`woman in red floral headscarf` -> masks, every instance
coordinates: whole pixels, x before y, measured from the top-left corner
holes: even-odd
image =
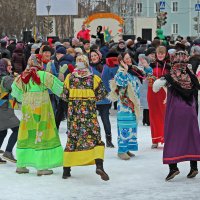
[[[23,173],[27,173],[30,171],[25,167],[33,167],[37,169],[37,176],[45,175],[49,175],[53,173],[53,171],[48,169],[57,167],[62,166],[63,155],[63,151],[58,134],[57,128],[56,128],[54,116],[49,96],[48,89],[58,96],[60,96],[63,90],[63,83],[54,76],[48,72],[42,71],[42,55],[32,55],[28,62],[28,67],[15,81],[12,86],[12,96],[16,98],[20,102],[22,102],[22,117],[21,121],[18,135],[17,148],[17,168],[16,172],[20,174]]]

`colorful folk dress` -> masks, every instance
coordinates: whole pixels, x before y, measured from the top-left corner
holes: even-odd
[[[121,153],[126,153],[129,151],[137,151],[138,149],[137,136],[137,131],[140,108],[139,95],[139,87],[141,83],[140,84],[139,78],[128,73],[124,74],[123,70],[121,67],[115,76],[115,81],[118,87],[119,92],[118,107],[117,117],[118,135],[118,153],[123,154]]]
[[[200,133],[198,123],[198,119],[196,109],[196,105],[194,96],[196,89],[199,89],[199,84],[197,79],[187,66],[187,64],[178,64],[173,64],[170,74],[166,75],[165,78],[168,84],[167,103],[166,109],[165,124],[164,129],[165,143],[163,153],[163,164],[171,164],[186,161],[200,161]]]
[[[89,165],[95,164],[95,159],[104,159],[104,144],[101,140],[100,127],[97,119],[96,106],[96,101],[104,99],[107,93],[100,78],[98,76],[90,74],[90,73],[86,76],[81,76],[78,72],[74,72],[68,75],[64,83],[65,92],[69,101],[67,125],[68,127],[68,138],[64,154],[64,167],[78,166]]]
[[[166,93],[163,88],[157,93],[154,93],[152,89],[152,84],[153,86],[154,79],[149,79],[149,83],[148,88],[147,98],[149,109],[150,124],[151,130],[152,142],[153,144],[164,143],[164,124],[165,114],[166,104],[164,104],[164,101],[166,97]],[[168,65],[166,62],[163,62],[163,64],[158,64],[157,62],[155,67],[153,67],[153,76],[157,79],[168,73],[169,66]]]
[[[26,167],[33,167],[39,170],[49,169],[55,167],[62,166],[63,162],[63,149],[61,145],[56,126],[53,112],[48,92],[48,88],[56,95],[60,96],[63,91],[63,83],[54,76],[47,72],[41,71],[36,72],[40,76],[41,84],[35,84],[31,78],[28,84],[24,84],[20,78],[15,81],[12,86],[12,96],[22,103],[22,117],[19,130],[17,145],[17,168]]]

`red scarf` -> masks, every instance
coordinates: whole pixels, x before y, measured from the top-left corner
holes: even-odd
[[[119,65],[119,62],[117,57],[108,57],[110,58],[106,58],[106,64],[109,65],[107,66],[112,68],[115,67],[115,65]]]
[[[21,79],[23,83],[28,84],[26,83],[30,83],[29,82],[32,77],[33,82],[34,82],[38,85],[42,84],[41,83],[41,81],[39,75],[37,73],[38,69],[40,69],[40,67],[31,67],[30,69],[26,69],[20,76]]]
[[[52,60],[47,59],[49,60],[42,59],[42,61],[45,65],[46,64]]]

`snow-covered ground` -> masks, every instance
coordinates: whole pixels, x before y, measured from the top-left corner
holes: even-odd
[[[62,180],[62,167],[54,169],[54,174],[50,176],[37,177],[35,169],[30,168],[30,174],[20,175],[15,173],[15,164],[11,163],[7,163],[6,165],[0,165],[0,200],[85,200],[166,200],[181,200],[185,199],[190,200],[196,200],[200,199],[200,175],[191,180],[186,178],[186,176],[189,171],[189,162],[180,163],[179,166],[181,173],[170,182],[165,182],[165,178],[168,173],[168,166],[162,164],[162,149],[161,147],[155,150],[150,149],[151,139],[149,127],[145,127],[139,124],[138,135],[139,151],[137,152],[135,157],[128,161],[122,161],[117,156],[117,131],[116,116],[111,116],[111,120],[113,137],[113,141],[116,147],[115,149],[106,148],[104,165],[105,171],[110,175],[110,181],[105,182],[101,180],[99,176],[95,174],[95,166],[77,167],[72,168],[72,177],[66,180]],[[64,148],[66,141],[66,122],[63,122],[60,131],[60,136]],[[102,129],[102,139],[105,140],[105,134],[103,128]],[[3,145],[3,150],[5,147],[6,140]],[[102,126],[101,120],[99,120],[101,125]]]

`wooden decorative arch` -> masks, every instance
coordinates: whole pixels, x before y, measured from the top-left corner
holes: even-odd
[[[114,19],[118,21],[120,25],[123,25],[124,24],[124,20],[119,16],[113,13],[97,13],[93,14],[89,16],[85,20],[83,23],[87,25],[89,24],[94,20],[101,18],[110,18]]]

